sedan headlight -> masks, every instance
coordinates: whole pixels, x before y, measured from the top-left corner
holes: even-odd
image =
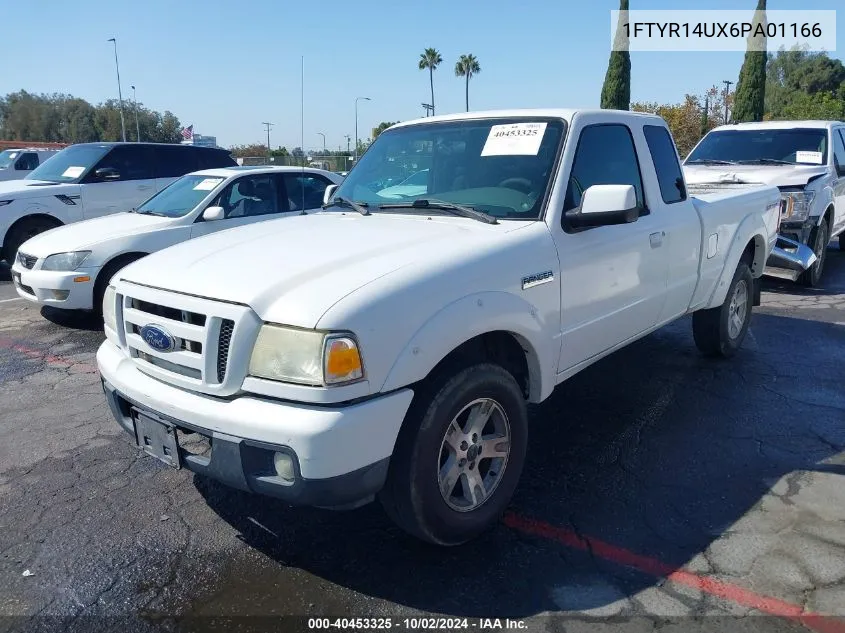
[[[59,271],[72,271],[78,268],[87,258],[91,253],[91,251],[76,251],[54,254],[47,257],[42,266],[42,270]]]
[[[108,286],[105,290],[103,299],[102,312],[104,324],[113,331],[117,333],[116,308],[116,289],[112,286]]]
[[[278,381],[317,386],[337,385],[355,381],[363,378],[363,365],[356,340],[349,334],[323,332],[266,324],[260,329],[249,364],[249,375]]]
[[[809,217],[811,206],[815,196],[815,192],[797,191],[781,191],[782,208],[781,217],[783,221],[796,222],[805,220]]]

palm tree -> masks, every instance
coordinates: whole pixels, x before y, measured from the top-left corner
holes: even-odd
[[[430,74],[431,94],[431,110],[433,116],[435,114],[434,105],[433,73],[442,62],[442,58],[439,52],[433,48],[426,48],[424,52],[420,56],[419,65],[419,69],[422,70],[428,69]]]
[[[469,112],[469,102],[468,98],[469,82],[472,76],[476,75],[481,72],[480,64],[475,56],[471,54],[466,55],[462,55],[456,64],[455,69],[455,75],[459,77],[466,77],[466,111]]]

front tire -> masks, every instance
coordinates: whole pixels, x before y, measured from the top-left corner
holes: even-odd
[[[720,307],[693,312],[693,333],[696,346],[704,355],[716,357],[732,357],[740,347],[746,335],[750,323],[753,300],[753,278],[746,262],[742,261],[737,268],[723,303]]]
[[[389,516],[405,531],[423,540],[440,545],[456,545],[466,542],[495,525],[509,504],[521,474],[527,445],[527,406],[522,391],[513,376],[497,365],[484,363],[469,367],[452,375],[437,375],[424,382],[416,395],[403,424],[391,462],[387,482],[379,497]]]
[[[820,223],[814,230],[811,236],[810,243],[817,258],[816,262],[809,269],[802,273],[798,280],[801,285],[808,287],[814,287],[818,286],[821,280],[825,262],[828,242],[830,241],[830,236],[828,224],[826,219],[822,219]]]
[[[20,221],[11,231],[6,241],[4,252],[2,254],[10,266],[13,264],[18,251],[21,245],[31,238],[37,235],[60,225],[60,223],[41,217],[31,217],[31,218]]]

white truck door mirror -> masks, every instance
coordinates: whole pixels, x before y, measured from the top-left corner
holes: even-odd
[[[327,205],[335,192],[339,186],[336,184],[332,184],[327,186],[324,192],[323,199],[323,205]]]
[[[204,221],[215,221],[223,219],[225,217],[225,213],[223,208],[219,206],[210,206],[205,209],[202,215]]]
[[[566,211],[566,219],[573,228],[582,228],[630,223],[636,221],[639,216],[639,207],[637,203],[636,192],[632,185],[594,185],[587,188],[583,193],[580,207]]]

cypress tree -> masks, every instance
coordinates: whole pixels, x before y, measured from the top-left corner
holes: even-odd
[[[735,122],[756,121],[762,121],[764,113],[767,54],[767,40],[765,36],[755,36],[753,31],[748,39],[748,43],[744,61],[740,72],[734,97],[733,112],[732,118]],[[764,34],[766,26],[766,0],[759,0],[754,18],[755,31],[757,26],[761,24]]]
[[[630,88],[631,68],[628,38],[622,26],[623,19],[620,14],[614,40],[614,48],[611,52],[608,66],[601,94],[601,108],[608,109],[628,110],[630,106]],[[620,11],[628,11],[629,5],[628,0],[620,0]]]

